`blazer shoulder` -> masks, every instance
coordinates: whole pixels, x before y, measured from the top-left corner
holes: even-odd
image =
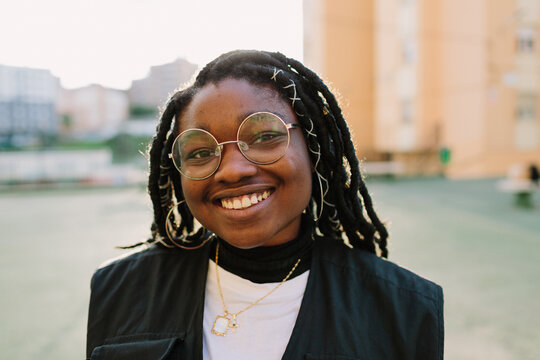
[[[180,249],[167,249],[154,245],[150,245],[126,253],[114,258],[108,260],[101,264],[95,271],[91,280],[91,289],[95,292],[97,286],[101,287],[111,281],[116,282],[122,279],[133,277],[139,277],[143,272],[154,271],[159,268],[158,264],[173,263],[181,258],[185,252]]]
[[[348,247],[338,239],[321,239],[315,249],[314,261],[321,265],[317,271],[324,284],[331,283],[324,288],[325,292],[337,289],[336,298],[345,297],[355,306],[348,307],[348,316],[358,323],[370,323],[370,329],[379,334],[391,334],[391,336],[377,337],[381,348],[402,349],[388,358],[403,358],[398,354],[415,354],[414,359],[443,359],[444,329],[443,292],[439,285],[389,261],[367,251]]]
[[[321,259],[335,267],[345,268],[359,276],[377,282],[381,282],[389,286],[432,300],[437,303],[442,302],[443,295],[441,286],[432,281],[420,276],[415,273],[388,260],[381,258],[374,254],[357,248],[351,248],[344,244],[338,239],[328,239],[320,238]]]
[[[127,252],[115,257],[106,260],[97,267],[95,273],[106,273],[111,271],[116,268],[120,267],[125,266],[131,263],[136,262],[141,259],[150,256],[154,256],[162,252],[164,250],[154,245],[148,246],[141,246],[141,247]]]

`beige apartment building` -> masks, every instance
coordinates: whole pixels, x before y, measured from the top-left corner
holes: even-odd
[[[403,163],[408,174],[424,174],[443,173],[452,177],[505,176],[511,168],[526,167],[532,163],[540,164],[539,79],[540,52],[539,48],[540,0],[470,0],[304,0],[305,62],[321,74],[326,81],[339,90],[343,107],[353,133],[359,156],[367,161],[390,160]]]
[[[63,122],[61,130],[61,135],[65,137],[82,138],[107,138],[116,134],[121,126],[129,117],[129,102],[128,97],[125,91],[109,88],[96,84],[92,84],[76,89],[62,89],[59,101],[58,108],[59,112],[63,118]]]

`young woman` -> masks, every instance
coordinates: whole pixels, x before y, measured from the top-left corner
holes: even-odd
[[[173,94],[163,112],[150,152],[149,192],[154,206],[153,234],[144,249],[100,268],[93,276],[88,325],[87,357],[94,359],[443,359],[443,300],[441,287],[381,258],[387,258],[387,231],[377,216],[362,178],[348,128],[335,98],[318,76],[298,62],[281,54],[256,51],[233,51],[217,58],[202,69],[192,85]]]

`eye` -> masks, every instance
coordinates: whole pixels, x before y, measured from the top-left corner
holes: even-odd
[[[197,150],[190,152],[187,157],[189,159],[199,159],[211,156],[211,153],[209,149],[197,149]]]
[[[285,134],[279,132],[273,131],[267,131],[263,132],[260,132],[253,135],[251,140],[253,140],[248,144],[252,145],[261,144],[269,144],[275,141],[278,141],[282,139],[285,135]]]
[[[196,149],[187,153],[185,157],[185,161],[196,162],[201,162],[209,159],[213,156],[213,152],[211,149],[207,148],[199,148],[201,149]]]

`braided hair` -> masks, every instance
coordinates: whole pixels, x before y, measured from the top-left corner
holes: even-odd
[[[191,86],[173,93],[163,110],[150,149],[150,171],[148,189],[153,204],[154,218],[151,228],[152,236],[146,243],[158,242],[170,248],[176,243],[168,233],[168,214],[173,213],[175,233],[194,239],[203,237],[206,230],[201,228],[193,234],[195,228],[194,217],[186,206],[176,206],[184,199],[179,173],[174,167],[169,155],[177,133],[175,123],[198,91],[208,84],[216,84],[222,80],[230,78],[246,80],[252,84],[272,88],[286,101],[290,103],[302,128],[314,169],[312,196],[307,210],[316,220],[316,231],[321,235],[345,240],[352,246],[374,253],[386,258],[388,254],[387,245],[388,233],[376,214],[369,194],[362,177],[348,127],[335,97],[319,77],[299,62],[280,53],[237,50],[222,55],[206,65],[198,74]]]

